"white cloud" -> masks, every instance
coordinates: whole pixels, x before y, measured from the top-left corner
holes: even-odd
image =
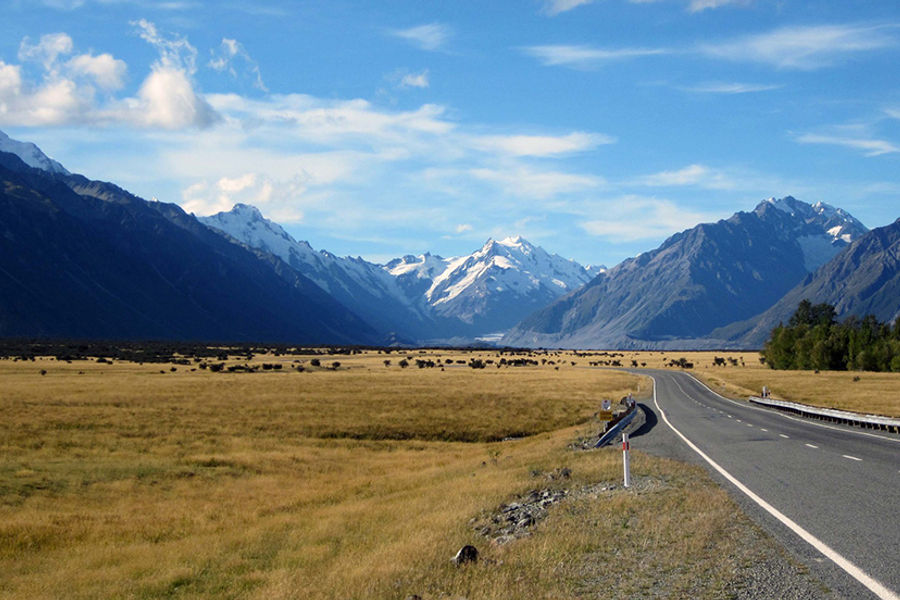
[[[491,183],[495,185],[508,195],[515,197],[538,199],[545,200],[563,194],[597,188],[605,183],[603,179],[596,176],[555,171],[543,171],[524,166],[519,166],[511,168],[472,168],[468,174],[477,179]]]
[[[221,72],[226,71],[237,79],[239,73],[235,67],[236,61],[244,64],[244,71],[248,73],[252,79],[252,85],[262,91],[267,92],[267,88],[263,82],[260,69],[257,62],[252,59],[241,43],[234,39],[223,38],[218,51],[211,50],[211,58],[208,64],[210,68]]]
[[[678,88],[684,91],[698,93],[729,94],[736,94],[753,93],[778,89],[782,88],[782,85],[764,84],[753,84],[733,82],[709,82],[691,86],[687,86]]]
[[[842,146],[863,151],[865,156],[871,157],[886,154],[900,152],[900,146],[886,140],[857,137],[851,137],[836,135],[808,134],[803,134],[796,137],[797,142],[805,144],[822,144]]]
[[[713,9],[729,5],[746,5],[750,3],[750,0],[691,0],[688,9],[691,12],[700,12],[709,9]]]
[[[213,182],[201,181],[186,188],[182,194],[182,207],[188,212],[203,216],[230,210],[237,203],[249,204],[257,207],[269,217],[280,223],[294,223],[303,220],[303,212],[299,209],[297,199],[307,190],[304,184],[299,178],[278,182],[260,173],[248,173],[234,178],[223,177]]]
[[[886,27],[882,26],[848,24],[786,27],[762,34],[752,35],[726,42],[704,45],[699,48],[700,52],[711,57],[737,61],[761,62],[780,68],[811,70],[827,66],[839,62],[850,55],[895,46],[898,40],[888,33]]]
[[[454,130],[455,124],[443,118],[445,107],[427,103],[415,110],[394,112],[377,109],[369,102],[361,99],[347,100],[324,100],[301,94],[277,95],[257,101],[230,94],[226,95],[210,95],[209,100],[214,108],[236,119],[258,124],[263,123],[283,128],[291,127],[299,138],[326,144],[352,139],[369,142],[376,140],[381,143],[393,141],[400,142],[408,141],[411,136],[429,136],[446,134]]]
[[[89,103],[89,99],[79,95],[79,91],[75,83],[69,80],[61,79],[47,83],[30,96],[30,107],[28,107],[31,119],[34,123],[45,124],[63,124],[84,113]]]
[[[467,223],[465,224],[460,224],[456,226],[455,231],[456,234],[460,234],[468,232],[473,230],[473,226]]]
[[[10,101],[14,101],[22,95],[22,82],[21,67],[14,65],[10,65],[0,60],[0,116],[9,111],[10,108],[8,104]]]
[[[93,79],[100,88],[110,91],[120,89],[124,84],[124,78],[127,71],[126,62],[115,58],[107,53],[96,56],[85,54],[74,57],[66,63],[67,70],[75,75],[87,76]]]
[[[74,81],[50,74],[42,84],[32,85],[23,78],[21,68],[16,65],[9,65],[0,60],[0,123],[24,126],[58,125],[81,120],[84,114],[89,111],[93,100],[93,90],[89,88],[80,88]]]
[[[665,199],[628,195],[603,202],[601,211],[605,218],[589,220],[581,223],[582,229],[591,235],[601,237],[612,243],[622,243],[666,237],[679,231],[693,227],[699,223],[713,221],[720,217],[693,211]]]
[[[161,34],[155,24],[145,19],[141,19],[130,23],[134,27],[141,38],[156,48],[160,54],[158,64],[165,66],[182,70],[191,75],[196,74],[197,49],[190,44],[187,38],[175,36],[167,37]]]
[[[433,51],[441,49],[448,41],[452,34],[450,28],[445,25],[438,23],[431,23],[405,29],[395,30],[391,30],[390,34],[396,37],[403,39],[424,50]]]
[[[654,187],[697,186],[708,189],[734,189],[737,184],[733,179],[723,173],[701,164],[693,164],[681,169],[663,171],[637,179],[637,184]]]
[[[573,9],[579,6],[591,3],[594,0],[545,0],[544,12],[548,15],[554,16]]]
[[[400,82],[400,87],[408,87],[425,88],[429,87],[429,74],[427,69],[419,73],[408,73],[403,76]]]
[[[150,74],[141,85],[137,99],[123,103],[127,110],[113,111],[140,126],[168,129],[178,129],[194,127],[207,127],[221,118],[196,90],[191,77],[196,71],[197,50],[183,37],[167,37],[161,34],[153,23],[143,19],[131,23],[137,30],[139,36],[157,49],[161,57],[152,65]]]
[[[44,5],[54,8],[66,10],[72,10],[80,7],[85,4],[85,0],[41,0]]]
[[[532,156],[541,157],[590,150],[601,144],[611,144],[615,142],[614,138],[605,135],[580,132],[574,132],[563,136],[517,135],[504,135],[482,136],[473,138],[472,143],[473,147],[488,152],[501,153],[512,156]]]
[[[575,68],[590,68],[598,66],[602,63],[640,57],[664,54],[669,51],[663,49],[643,48],[623,48],[610,50],[602,49],[587,45],[538,45],[520,48],[524,53],[535,58],[542,64],[548,66],[565,66]]]
[[[220,118],[212,107],[195,91],[193,85],[185,71],[160,64],[155,66],[140,88],[137,103],[130,103],[128,113],[124,118],[133,120],[137,124],[147,127],[158,127],[164,129],[182,129],[192,127],[207,127]]]
[[[20,60],[39,63],[44,69],[41,81],[30,81],[24,78],[21,67],[0,62],[0,124],[26,126],[88,124],[93,125],[122,124],[144,128],[179,129],[209,126],[220,118],[197,90],[191,77],[196,69],[196,51],[185,38],[165,38],[150,21],[134,22],[140,36],[159,50],[160,56],[140,86],[137,97],[97,99],[97,89],[110,93],[123,87],[127,64],[109,54],[78,54],[66,61],[61,59],[74,53],[74,42],[66,33],[45,34],[36,45],[26,39],[21,43],[19,53]]]
[[[28,36],[22,40],[19,51],[18,56],[21,61],[26,62],[31,61],[40,62],[44,67],[48,71],[52,70],[60,56],[70,54],[73,49],[73,42],[70,36],[64,33],[55,33],[41,36],[40,40],[37,44],[31,45]]]

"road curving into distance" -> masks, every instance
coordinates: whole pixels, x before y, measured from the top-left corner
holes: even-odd
[[[654,399],[643,406],[655,412],[648,420],[657,423],[644,435],[633,438],[633,448],[704,464],[738,501],[746,512],[791,550],[812,572],[840,598],[880,598],[884,600],[900,600],[900,436],[808,420],[722,397],[688,374],[675,371],[635,370],[654,379]]]

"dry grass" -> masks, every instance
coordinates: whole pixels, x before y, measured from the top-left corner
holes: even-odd
[[[0,362],[0,596],[7,598],[402,598],[414,592],[428,598],[462,594],[469,598],[571,597],[614,584],[617,597],[640,597],[663,581],[675,596],[720,597],[736,566],[750,559],[741,536],[751,529],[730,500],[699,469],[635,453],[635,480],[647,482],[644,490],[570,502],[555,509],[533,537],[501,548],[490,548],[467,525],[469,519],[541,483],[532,473],[567,466],[574,472],[572,486],[619,479],[620,459],[617,451],[572,452],[566,446],[603,397],[617,398],[630,389],[645,394],[647,383],[632,375],[564,366],[474,370],[460,366],[441,370],[384,368],[382,355],[336,357],[346,368],[336,371],[227,374],[129,364]],[[454,569],[447,559],[464,543],[476,543],[488,559],[471,568]],[[503,442],[487,441],[526,431],[531,437]],[[642,562],[652,569],[627,574]]]
[[[809,371],[790,371],[763,369],[720,368],[698,370],[698,374],[710,385],[731,396],[745,398],[750,395],[758,395],[765,384],[776,398],[827,408],[834,408],[867,414],[900,417],[900,373],[849,372],[835,371],[825,371],[817,373]]]
[[[724,351],[715,352],[621,352],[619,359],[625,366],[631,366],[633,361],[648,368],[666,368],[670,360],[684,357],[695,365],[690,371],[701,378],[718,392],[731,397],[745,399],[751,395],[760,395],[763,386],[768,386],[774,397],[810,405],[900,418],[900,373],[825,371],[820,372],[773,370],[761,363],[757,352]],[[726,360],[726,366],[714,366],[714,357],[735,359],[737,366]]]

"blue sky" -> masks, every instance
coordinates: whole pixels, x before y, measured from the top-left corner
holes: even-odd
[[[846,209],[872,228],[900,218],[900,6],[895,2],[720,0],[585,0],[325,2],[278,1],[13,0],[0,3],[0,128],[14,138],[33,141],[72,171],[114,182],[143,197],[177,203],[198,215],[228,210],[234,202],[250,203],[316,248],[378,260],[427,250],[446,256],[468,253],[488,238],[520,234],[549,250],[584,263],[611,265],[654,246],[676,231],[752,208],[765,197],[791,195],[808,202],[823,201]]]

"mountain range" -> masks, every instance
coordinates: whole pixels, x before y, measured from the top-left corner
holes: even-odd
[[[297,241],[279,225],[265,218],[257,208],[238,203],[229,211],[197,219],[211,228],[249,247],[277,256],[378,329],[411,343],[462,343],[508,329],[524,317],[561,295],[580,287],[601,271],[603,267],[583,267],[577,263],[549,253],[519,237],[497,241],[490,239],[479,249],[468,255],[446,259],[426,253],[418,256],[408,255],[381,265],[356,257],[338,257],[324,250],[316,251],[305,241]]]
[[[754,209],[714,223],[704,223],[674,235],[658,247],[610,268],[588,267],[552,254],[520,237],[490,240],[468,255],[445,258],[428,253],[403,256],[382,264],[313,249],[246,204],[206,218],[187,214],[178,205],[143,200],[108,182],[92,181],[71,173],[33,144],[13,140],[0,131],[0,336],[278,342],[312,344],[467,344],[479,340],[517,346],[593,348],[759,348],[773,326],[788,318],[802,298],[836,305],[839,317],[872,313],[884,321],[900,317],[900,222],[870,231],[846,211],[822,203],[808,204],[791,197],[761,201]]]
[[[728,219],[702,224],[670,237],[657,249],[626,260],[592,280],[585,287],[563,297],[528,317],[504,336],[502,343],[517,346],[600,348],[716,348],[736,345],[737,341],[713,337],[714,330],[751,317],[768,309],[814,270],[837,255],[853,241],[868,230],[850,214],[822,203],[810,205],[788,197],[763,201],[752,212],[739,212]]]
[[[891,224],[874,229],[854,242],[850,247],[809,275],[765,312],[746,321],[733,324],[713,334],[730,340],[742,347],[761,347],[774,327],[780,323],[787,323],[800,302],[805,299],[815,304],[826,303],[835,306],[838,317],[872,315],[882,322],[894,323],[900,316],[900,219]]]
[[[274,257],[229,242],[174,205],[142,200],[111,184],[94,181],[56,169],[50,171],[29,166],[16,153],[0,153],[0,337],[29,337],[337,343],[381,343],[385,340],[379,332],[322,291],[320,287]]]

